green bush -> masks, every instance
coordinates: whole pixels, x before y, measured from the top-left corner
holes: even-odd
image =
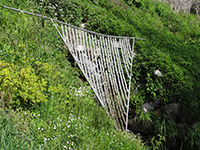
[[[45,91],[47,85],[47,81],[43,78],[39,78],[34,72],[34,68],[33,70],[30,66],[28,66],[24,68],[19,68],[12,64],[6,63],[1,61],[0,64],[0,85],[1,97],[4,101],[6,106],[19,107],[17,106],[27,107],[31,107],[33,104],[38,103],[45,101],[47,101],[46,97],[43,92]]]

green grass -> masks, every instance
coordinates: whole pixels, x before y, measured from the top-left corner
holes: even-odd
[[[88,99],[81,99],[81,97],[76,100],[70,104],[63,106],[63,104],[59,104],[56,99],[42,104],[36,108],[32,111],[13,110],[1,109],[1,114],[0,123],[1,121],[0,132],[1,135],[0,140],[1,149],[68,149],[72,148],[73,149],[122,149],[146,149],[142,146],[140,138],[135,135],[121,132],[115,130],[113,124],[107,116],[104,110],[98,107],[94,102],[88,103]]]
[[[72,68],[70,62],[67,61],[68,54],[61,39],[52,25],[50,21],[45,20],[45,26],[41,28],[41,22],[38,18],[0,8],[0,31],[2,35],[0,38],[0,60],[1,64],[0,73],[0,82],[1,80],[0,95],[1,104],[0,113],[0,149],[88,149],[146,149],[142,143],[140,138],[133,134],[124,133],[116,130],[113,123],[102,108],[96,105],[93,92],[88,85],[78,78],[79,73],[76,68]],[[24,9],[34,8],[36,4],[30,1],[1,1],[2,4]],[[29,98],[31,91],[36,93],[41,92],[45,95],[45,101],[38,101],[38,98]],[[45,81],[44,89],[40,88],[36,90],[34,87],[43,80]],[[32,83],[33,79],[38,79]],[[25,83],[27,87],[23,89]]]
[[[70,147],[76,149],[146,149],[143,145],[139,137],[131,134],[121,132],[114,129],[113,123],[107,116],[104,110],[95,104],[94,94],[90,88],[88,83],[79,78],[81,75],[80,70],[76,67],[76,63],[70,62],[72,57],[66,49],[63,42],[50,21],[1,8],[0,9],[0,95],[1,104],[0,111],[1,115],[0,134],[0,149],[62,149]],[[133,85],[139,85],[137,95],[131,95],[131,110],[140,113],[141,107],[145,99],[152,101],[161,100],[163,104],[180,101],[183,105],[186,113],[190,122],[199,119],[200,110],[199,95],[200,82],[199,77],[200,58],[199,47],[200,40],[199,19],[196,15],[190,14],[176,13],[166,4],[161,3],[148,0],[140,1],[114,0],[109,1],[105,0],[73,0],[66,1],[62,0],[58,1],[47,0],[44,2],[37,0],[1,0],[0,5],[5,5],[52,17],[72,24],[78,26],[82,23],[86,23],[87,29],[106,34],[125,36],[131,36],[145,38],[145,41],[136,40],[135,49],[136,55],[133,66]],[[173,121],[160,118],[154,126],[158,127],[156,134],[159,135],[154,142],[160,143],[159,138],[163,136],[173,138],[174,136],[170,127],[177,131],[177,125]],[[33,96],[28,99],[29,93],[37,93],[42,92],[45,96],[44,101],[40,101]],[[47,81],[44,85],[43,89],[33,87],[38,85],[43,80]],[[154,75],[155,70],[160,70],[163,77],[158,77]],[[196,134],[192,134],[192,129],[187,142],[195,138]],[[142,118],[151,120],[152,118],[147,115]],[[27,87],[27,91],[22,88],[25,83]],[[33,84],[31,79],[38,79]],[[187,131],[187,124],[182,130]],[[197,145],[195,140],[192,145]],[[80,91],[80,87],[86,90]],[[21,81],[24,74],[23,83]],[[155,138],[156,135],[150,135]],[[28,67],[30,71],[26,71]]]

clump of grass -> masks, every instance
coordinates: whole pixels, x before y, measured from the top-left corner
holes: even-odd
[[[199,149],[200,147],[200,124],[196,124],[194,127],[189,130],[188,136],[186,142],[186,146],[187,144],[188,148],[193,149]]]
[[[30,132],[29,123],[23,113],[27,114],[24,112],[18,112],[7,110],[5,110],[1,108],[0,111],[0,136],[0,148],[3,149],[11,149],[9,150],[16,149],[23,149],[21,150],[29,149],[29,148],[31,145],[31,136]]]
[[[17,148],[22,149],[114,149],[145,149],[141,142],[140,138],[133,134],[123,133],[116,131],[112,122],[101,109],[93,103],[95,106],[89,109],[85,109],[88,105],[92,105],[87,103],[87,99],[85,99],[67,104],[64,108],[62,105],[62,110],[50,108],[53,111],[45,110],[41,111],[41,107],[37,107],[32,111],[24,111],[17,109],[12,111],[5,109],[1,109],[0,112],[1,116],[0,120],[1,124],[0,132],[1,136],[0,141],[1,146],[6,149],[13,149]],[[62,104],[59,104],[55,99],[48,103],[43,103],[43,108],[55,107],[56,108],[61,107]],[[106,122],[103,127],[94,123],[95,119],[97,123]],[[99,114],[98,116],[92,114],[94,113]],[[44,113],[48,111],[48,114]]]

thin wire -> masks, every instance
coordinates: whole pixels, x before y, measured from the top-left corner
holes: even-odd
[[[132,39],[135,37],[120,36],[108,35],[95,32],[91,31],[75,26],[72,25],[64,22],[62,21],[57,20],[49,17],[33,13],[18,9],[10,7],[3,5],[1,6],[4,8],[5,8],[16,11],[27,14],[36,16],[51,20],[52,20],[59,23],[75,28],[83,31],[98,35],[108,37],[121,38],[125,38]],[[134,38],[140,40],[146,40],[143,38]]]
[[[128,116],[129,110],[130,92],[132,71],[132,67],[134,51],[134,45],[135,39],[134,37],[112,36],[98,33],[86,30],[45,16],[35,14],[6,6],[2,6],[2,7],[21,12],[45,18],[50,20],[53,24],[62,39],[68,48],[72,55],[76,61],[79,67],[90,84],[94,92],[99,100],[101,104],[106,110],[108,114],[115,122],[117,127],[121,126],[121,130],[128,130]],[[55,22],[61,23],[61,29],[59,30],[57,25]],[[130,44],[131,40],[133,42],[132,49]],[[125,71],[122,66],[124,62]],[[97,56],[97,50],[99,50],[98,56]],[[99,35],[99,39],[97,39],[97,35]],[[143,40],[145,39],[138,38],[137,39]],[[120,54],[120,49],[121,51],[122,54]]]

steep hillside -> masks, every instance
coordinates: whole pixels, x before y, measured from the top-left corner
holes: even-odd
[[[79,78],[79,74],[77,70],[71,67],[71,63],[67,61],[68,56],[63,44],[53,25],[49,21],[40,20],[39,18],[18,13],[1,8],[0,11],[0,31],[1,35],[0,40],[0,126],[0,149],[10,150],[15,149],[25,150],[30,149],[108,149],[146,149],[139,136],[128,133],[124,133],[115,129],[113,124],[105,112],[101,107],[97,106],[93,97],[93,93],[87,83],[82,83],[83,81]],[[0,2],[2,4],[31,11],[39,11],[37,3],[30,1],[9,1],[5,0]]]
[[[200,68],[200,23],[197,15],[191,14],[178,13],[172,10],[168,4],[147,0],[113,0],[109,1],[105,0],[43,0],[34,0],[30,1],[24,0],[2,0],[0,4],[44,15],[78,26],[84,25],[86,29],[105,34],[124,36],[130,36],[144,38],[146,41],[136,40],[135,50],[136,56],[133,63],[133,79],[132,84],[130,122],[135,121],[133,127],[130,123],[128,128],[136,132],[140,132],[142,138],[147,141],[146,143],[156,149],[163,147],[174,149],[192,149],[198,149],[200,137],[199,133],[200,95]],[[54,147],[57,149],[62,148],[66,146],[66,142],[71,144],[71,147],[79,149],[85,149],[84,141],[89,149],[109,149],[114,148],[129,149],[144,148],[140,142],[137,142],[133,135],[125,135],[114,130],[112,122],[107,118],[105,112],[97,107],[94,101],[94,95],[77,66],[69,52],[65,48],[64,44],[50,21],[1,8],[0,11],[0,29],[1,33],[0,42],[0,69],[1,85],[0,90],[1,104],[1,113],[6,115],[0,119],[4,123],[1,129],[1,133],[7,133],[3,136],[12,138],[11,131],[15,133],[20,132],[20,136],[23,140],[18,142],[20,144],[10,143],[12,147],[19,145],[25,149],[29,146],[33,149],[36,144],[38,149],[45,145],[44,149]],[[180,105],[181,109],[175,120],[173,114],[168,113],[170,106],[176,104]],[[139,128],[149,129],[153,132],[147,133],[143,131],[137,131],[133,129],[138,124]],[[62,130],[67,132],[61,132],[61,128],[55,132],[52,130],[60,125],[69,124]],[[9,141],[1,138],[1,145],[9,145]],[[60,142],[46,139],[57,138],[59,135]],[[56,121],[61,119],[66,121],[60,123]],[[19,125],[15,132],[13,126]],[[8,132],[4,130],[10,124]],[[20,124],[22,118],[24,119],[24,124]],[[74,118],[71,125],[69,119]],[[11,120],[5,120],[9,116]],[[24,117],[19,118],[20,114]],[[83,119],[87,116],[88,120]],[[82,125],[76,128],[78,124]],[[151,125],[150,129],[146,127]],[[14,137],[18,137],[17,133]]]

